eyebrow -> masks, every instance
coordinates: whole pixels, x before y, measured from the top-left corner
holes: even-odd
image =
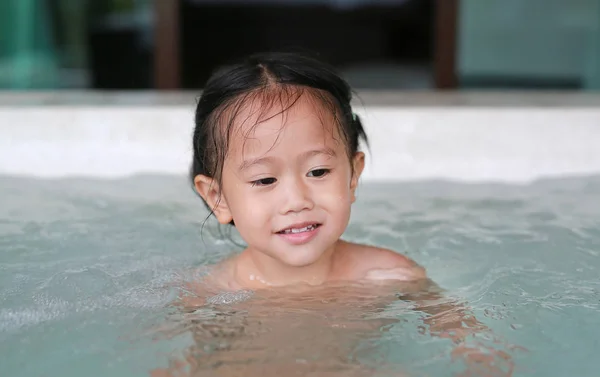
[[[272,164],[275,159],[274,157],[266,156],[263,157],[245,160],[241,163],[238,169],[241,171],[245,170],[255,165],[263,165]],[[335,151],[330,148],[326,147],[324,148],[316,149],[305,152],[300,155],[299,158],[301,160],[307,159],[314,156],[321,155],[326,155],[331,157],[335,157],[336,155]]]

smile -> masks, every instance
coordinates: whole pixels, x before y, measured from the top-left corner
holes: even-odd
[[[316,223],[315,224],[311,224],[300,228],[292,227],[283,230],[278,232],[280,234],[295,234],[304,232],[308,232],[313,230],[320,226],[320,224]]]
[[[296,224],[275,233],[288,243],[295,245],[301,245],[310,242],[313,238],[317,236],[319,230],[322,225],[323,224],[306,222],[307,223]]]
[[[284,229],[276,233],[281,234],[294,234],[308,232],[312,231],[316,229],[322,225],[318,223],[303,223],[301,224],[296,224]]]

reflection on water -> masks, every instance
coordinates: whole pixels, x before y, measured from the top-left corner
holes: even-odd
[[[218,293],[207,297],[187,296],[180,303],[178,310],[160,330],[160,336],[169,337],[190,333],[194,343],[177,358],[171,360],[171,367],[154,370],[151,376],[199,376],[203,375],[278,376],[282,374],[328,376],[390,376],[409,375],[408,365],[385,357],[386,343],[393,342],[399,332],[419,343],[432,336],[451,339],[457,343],[451,356],[464,363],[468,371],[508,376],[512,370],[511,348],[502,343],[461,304],[441,294],[435,285],[420,286],[404,283],[376,284],[338,283],[320,287],[301,287],[253,292],[247,291]],[[484,338],[496,340],[499,349],[480,342]]]

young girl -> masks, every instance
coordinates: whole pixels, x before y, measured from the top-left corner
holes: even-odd
[[[349,85],[328,66],[314,59],[293,54],[273,53],[252,56],[238,64],[222,69],[209,80],[197,105],[193,141],[194,154],[191,175],[195,188],[220,223],[234,225],[247,245],[243,252],[220,265],[213,273],[214,281],[223,288],[235,290],[306,284],[311,286],[336,281],[389,280],[416,281],[425,279],[425,270],[405,256],[389,250],[342,241],[341,237],[347,227],[359,180],[365,164],[365,154],[359,150],[359,143],[368,141],[360,120],[351,107],[352,94]]]
[[[190,283],[187,288],[192,294],[181,301],[191,314],[199,307],[224,304],[227,314],[192,318],[180,324],[181,331],[191,331],[197,345],[190,350],[187,361],[174,365],[173,370],[156,370],[154,376],[174,375],[183,366],[191,366],[195,373],[276,376],[293,371],[301,375],[319,370],[318,375],[372,375],[373,371],[348,358],[359,341],[380,333],[381,328],[399,319],[382,317],[380,310],[392,301],[405,300],[417,303],[416,308],[431,315],[424,320],[431,333],[460,342],[469,334],[482,328],[474,318],[464,314],[464,308],[444,300],[434,291],[427,296],[415,295],[434,286],[426,276],[424,269],[405,256],[386,249],[347,242],[341,239],[348,224],[365,158],[359,147],[367,138],[360,120],[351,107],[351,89],[329,66],[309,57],[282,53],[253,55],[242,62],[222,69],[210,78],[197,105],[193,141],[194,156],[190,174],[195,188],[219,223],[236,228],[248,246],[242,252],[213,267],[201,283]],[[251,300],[215,300],[209,293],[224,292],[254,292]],[[478,365],[492,362],[472,347],[462,346],[455,349],[468,359],[475,357]],[[217,351],[204,351],[214,343]],[[366,313],[380,313],[369,320]]]

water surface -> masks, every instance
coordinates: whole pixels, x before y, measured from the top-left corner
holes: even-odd
[[[245,371],[245,376],[296,372],[300,375],[395,375],[401,371],[410,375],[452,376],[466,369],[460,357],[453,362],[451,356],[455,346],[450,340],[430,335],[422,321],[428,316],[399,294],[403,289],[328,286],[308,294],[285,294],[269,292],[242,292],[237,296],[217,296],[212,305],[184,310],[169,305],[179,293],[172,283],[191,278],[188,270],[219,261],[237,249],[219,236],[213,222],[204,223],[207,213],[182,176],[141,176],[116,180],[71,179],[43,180],[2,176],[0,180],[0,367],[6,376],[149,376],[152,370],[166,367],[176,359],[198,364],[199,375]],[[427,268],[429,275],[453,297],[467,304],[477,319],[494,332],[469,338],[469,345],[506,352],[515,364],[514,376],[598,376],[600,325],[600,177],[585,177],[541,181],[528,185],[471,185],[442,182],[391,184],[364,184],[345,238],[402,251]],[[429,303],[443,309],[447,299]]]

